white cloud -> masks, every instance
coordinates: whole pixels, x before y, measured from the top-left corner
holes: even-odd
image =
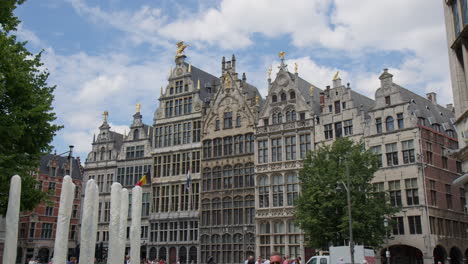
[[[25,28],[24,28],[23,24],[19,24],[15,33],[16,36],[17,34],[18,39],[22,41],[29,41],[27,42],[35,47],[39,47],[43,46],[43,44],[37,35],[33,32],[32,31]]]

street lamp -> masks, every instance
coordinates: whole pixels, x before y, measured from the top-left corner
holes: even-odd
[[[387,264],[390,264],[390,254],[388,240],[387,228],[388,226],[388,219],[386,218],[384,218],[384,225],[386,234],[385,238],[386,236],[386,243],[387,247],[386,250],[386,254]]]
[[[68,153],[68,157],[70,166],[70,170],[69,175],[71,178],[73,166],[72,158],[73,160],[72,153],[73,155],[73,150],[74,146],[73,145],[69,145],[69,151],[67,151],[58,155],[59,156],[61,156]]]
[[[347,180],[346,184],[341,181],[337,183],[344,185],[343,186],[346,190],[347,194],[347,198],[349,223],[349,238],[350,250],[351,264],[355,264],[354,259],[354,243],[353,239],[352,222],[351,202],[350,185],[350,180],[349,169],[348,164],[346,158],[344,159],[345,163],[345,171]],[[337,191],[341,190],[341,188],[339,184],[336,188]]]

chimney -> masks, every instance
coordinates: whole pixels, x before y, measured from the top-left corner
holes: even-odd
[[[381,74],[379,78],[381,81],[381,87],[384,88],[389,88],[391,87],[393,83],[393,78],[392,80],[393,75],[389,73],[387,67],[382,74]]]
[[[319,98],[320,106],[320,111],[322,112],[324,107],[325,101],[325,99],[324,92],[320,92],[320,100]]]
[[[427,99],[431,101],[433,104],[437,104],[436,94],[435,92],[431,92],[426,94]]]
[[[246,76],[245,71],[242,76],[242,79],[245,83],[247,79],[246,80]]]
[[[222,60],[222,73],[224,73],[225,67],[225,58],[223,55]]]
[[[448,104],[447,103],[446,108],[452,112],[454,112],[454,109],[453,104]]]
[[[235,63],[236,59],[234,53],[232,56],[231,63],[232,66],[231,66],[234,73],[236,71],[235,67]]]

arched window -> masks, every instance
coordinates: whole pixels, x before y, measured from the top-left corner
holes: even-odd
[[[221,246],[222,242],[221,237],[220,235],[212,235],[211,240],[211,255],[217,263],[218,262],[220,261],[221,253]]]
[[[392,116],[388,116],[386,119],[386,131],[389,132],[394,130],[394,120]]]
[[[254,196],[246,196],[245,199],[245,224],[254,224],[255,212],[255,200]]]
[[[260,223],[260,228],[259,232],[260,240],[260,255],[263,256],[270,256],[270,241],[272,242],[270,237],[271,235],[270,223],[268,222],[264,222]]]
[[[285,230],[285,225],[283,221],[275,221],[273,224],[273,232],[275,239],[275,243],[279,245],[284,245],[286,244],[285,239],[286,241]],[[278,247],[274,248],[284,255],[285,250],[284,246],[276,246]]]
[[[242,234],[236,233],[233,237],[233,246],[232,250],[234,255],[233,256],[233,263],[242,263],[244,260],[243,251],[244,253],[243,245],[243,241]]]
[[[278,122],[277,114],[275,112],[272,117],[272,120],[273,124],[277,124]]]
[[[200,238],[200,249],[202,262],[207,262],[208,256],[209,256],[210,248],[209,249],[210,240],[208,235],[202,235]],[[196,263],[196,260],[193,262]],[[195,252],[197,251],[195,248]],[[192,250],[193,249],[189,250],[192,251]],[[190,261],[191,264],[191,259]],[[191,256],[189,257],[191,258]]]
[[[253,187],[255,186],[254,175],[254,164],[252,163],[247,163],[245,166],[244,173],[245,179],[244,183],[246,187]]]
[[[215,190],[220,190],[221,188],[221,167],[218,166],[213,169],[212,178],[213,178],[212,185],[212,189]]]
[[[209,191],[211,190],[212,180],[211,173],[211,169],[209,168],[204,168],[203,171],[203,190],[205,191]]]
[[[290,122],[291,120],[291,113],[292,112],[288,111],[286,113],[286,122]]]
[[[287,100],[286,95],[285,93],[281,93],[281,101],[286,101]]]
[[[258,177],[258,193],[259,207],[261,208],[265,208],[269,207],[269,190],[270,186],[269,182],[269,178],[267,175],[263,175]]]
[[[100,160],[105,160],[105,149],[103,146],[100,151]]]
[[[202,202],[202,217],[201,225],[204,226],[209,226],[210,224],[210,211],[211,203],[209,199],[203,199]]]
[[[222,252],[223,250],[223,263],[232,263],[232,247],[231,242],[232,244],[231,235],[227,234],[224,234],[222,240],[223,238]]]
[[[273,196],[273,207],[278,207],[283,206],[283,198],[284,188],[283,183],[284,185],[283,175],[274,175],[272,180],[273,182],[272,190]]]
[[[221,202],[219,198],[217,198],[212,200],[212,212],[211,217],[212,215],[211,221],[211,225],[221,225]]]
[[[137,129],[135,129],[133,133],[133,140],[138,140],[139,138],[139,130]]]
[[[223,188],[226,189],[231,189],[232,187],[233,180],[232,175],[233,175],[232,166],[226,165],[228,166],[224,166],[223,171]]]
[[[283,119],[282,113],[278,113],[278,122],[279,124],[282,123],[282,117]]]
[[[166,249],[165,247],[161,247],[159,250],[159,259],[161,259],[166,260],[167,258],[167,254]]]
[[[179,263],[182,264],[186,264],[187,262],[187,249],[184,247],[180,247],[179,252]],[[142,257],[144,257],[143,255]]]
[[[294,91],[291,91],[290,94],[290,99],[295,99],[296,96]]]
[[[233,220],[232,213],[232,199],[228,197],[227,197],[223,199],[223,225],[232,225]]]
[[[233,202],[234,214],[233,212],[234,220],[234,225],[241,225],[244,223],[243,220],[243,201],[241,196],[236,196],[238,197],[235,197]]]
[[[296,121],[297,119],[296,111],[294,109],[292,112],[291,110],[292,120],[292,121]]]
[[[277,95],[272,95],[272,101],[273,103],[277,102]]]
[[[234,178],[234,188],[242,188],[244,185],[244,181],[243,176],[244,178],[242,164],[236,164],[234,167],[234,174],[233,172]]]

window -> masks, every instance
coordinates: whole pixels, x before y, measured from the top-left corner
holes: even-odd
[[[141,215],[142,217],[146,217],[149,216],[150,210],[150,193],[148,192],[142,194],[142,211]]]
[[[258,186],[259,186],[258,190],[259,198],[259,207],[261,208],[265,208],[269,207],[269,180],[268,176],[259,176],[259,181]]]
[[[466,209],[466,203],[465,190],[464,188],[460,188],[459,190],[460,200],[460,207],[462,208],[460,208],[462,212],[467,212]]]
[[[389,132],[394,131],[394,120],[392,116],[388,116],[386,119],[386,131]]]
[[[429,180],[430,188],[430,199],[431,197],[430,205],[435,206],[437,206],[437,197],[436,182],[433,180]]]
[[[306,158],[307,153],[311,150],[311,138],[310,134],[303,134],[299,136],[300,138],[300,158],[302,159]]]
[[[334,104],[335,110],[335,114],[337,114],[341,112],[341,107],[340,109],[341,104],[340,101],[335,101]]]
[[[295,99],[296,97],[295,93],[296,92],[292,91],[290,93],[290,99]]]
[[[404,128],[404,124],[403,113],[398,113],[397,115],[397,119],[398,129],[402,129]]]
[[[419,200],[418,189],[417,178],[413,178],[411,179],[405,179],[405,186],[406,190],[407,204],[408,206],[415,205],[419,205]]]
[[[451,186],[450,184],[446,184],[445,187],[446,193],[446,197],[447,209],[453,209],[452,199],[452,195]]]
[[[277,95],[272,95],[272,101],[273,103],[277,102]]]
[[[391,100],[390,96],[386,96],[385,99],[385,103],[386,105],[390,105],[391,104]]]
[[[446,155],[446,149],[442,147],[441,148],[441,154],[442,166],[444,169],[448,169],[448,157]]]
[[[278,113],[277,116],[277,124],[281,124],[282,122],[282,113]]]
[[[218,166],[213,169],[213,181],[212,186],[213,190],[220,190],[221,188],[222,174],[221,167]]]
[[[42,226],[41,234],[41,238],[48,239],[48,238],[52,238],[53,223],[43,223]]]
[[[408,220],[409,224],[410,234],[422,234],[421,221],[421,217],[419,216],[408,216]]]
[[[110,202],[105,202],[104,217],[104,222],[109,222],[110,220]]]
[[[382,148],[379,144],[379,146],[375,146],[371,147],[371,152],[376,155],[377,155],[378,159],[378,167],[382,167],[383,166],[382,157]]]
[[[272,185],[273,203],[273,207],[278,207],[283,206],[284,180],[282,175],[274,175],[272,179]]]
[[[245,137],[245,153],[253,153],[254,151],[254,135],[252,134],[246,134]]]
[[[239,115],[237,115],[236,120],[236,127],[241,127],[241,116]]]
[[[403,217],[392,217],[393,225],[393,235],[404,235],[404,224]]]
[[[415,162],[415,158],[414,149],[413,140],[409,140],[405,141],[402,141],[402,148],[403,160],[404,164],[413,163]]]
[[[234,137],[234,154],[242,154],[244,151],[244,136],[242,135],[238,135]]]
[[[206,191],[210,191],[211,189],[211,169],[209,168],[204,168],[203,171],[203,190]]]
[[[183,86],[183,81],[176,81],[175,84],[175,90],[176,94],[179,93],[180,93],[184,90],[182,90]]]
[[[265,119],[263,119],[264,126],[268,126],[269,124],[269,119],[267,118]]]
[[[456,161],[456,169],[457,173],[462,173],[462,165],[461,161]]]
[[[223,199],[223,224],[226,225],[232,225],[233,220],[232,211],[233,213],[232,206],[232,199],[228,197]]]
[[[333,137],[333,133],[332,124],[326,124],[328,125],[324,125],[325,140],[326,139],[332,139]]]
[[[247,163],[245,166],[244,172],[245,174],[245,186],[248,187],[254,187],[255,185],[254,176],[255,178],[255,173],[254,164],[252,163]]]
[[[390,181],[388,182],[389,186],[390,202],[393,206],[400,206],[402,205],[401,196],[400,181],[398,180],[394,181]]]
[[[193,124],[193,136],[192,138],[193,142],[200,142],[201,136],[201,121],[194,121]]]
[[[212,200],[212,215],[211,213],[212,219],[211,224],[214,225],[221,225],[221,202],[219,198],[216,198]]]
[[[165,105],[165,117],[172,117],[173,109],[173,101],[167,101]]]
[[[386,152],[387,162],[387,166],[391,166],[398,165],[398,158],[397,145],[396,143],[392,143],[390,144],[386,144]]]
[[[375,123],[376,125],[376,133],[382,133],[382,122],[381,118],[377,118],[375,119],[376,123]]]
[[[421,117],[418,117],[418,125],[425,126],[425,118]]]
[[[224,125],[223,129],[228,129],[232,128],[233,123],[232,122],[232,116],[233,116],[232,112],[226,112],[228,113],[224,113]]]
[[[135,158],[135,147],[133,146],[131,147],[127,147],[126,150],[126,158],[128,159]]]
[[[333,110],[333,106],[331,105],[330,105],[328,106],[329,110],[330,114]]]
[[[189,98],[184,98],[184,113],[187,114],[192,112],[192,97],[187,97]]]
[[[342,109],[346,109],[346,102],[342,102]]]
[[[76,233],[76,225],[71,225],[70,235],[70,239],[73,240],[75,239]]]
[[[233,145],[232,137],[228,136],[230,137],[226,137],[223,139],[224,143],[223,146],[224,152],[224,156],[232,155]]]
[[[26,238],[26,223],[21,223],[20,232],[20,233],[19,237],[22,238]]]
[[[337,122],[336,124],[335,122],[335,134],[336,138],[341,138],[342,136],[342,124],[341,122]]]
[[[258,141],[258,162],[261,163],[267,163],[268,161],[268,141],[266,140],[262,140]]]
[[[426,162],[429,164],[433,164],[432,153],[432,143],[428,142],[426,142]]]
[[[135,158],[139,158],[144,157],[144,145],[140,145],[142,146],[136,146],[135,149]]]
[[[220,121],[218,118],[215,122],[215,130],[220,130]]]
[[[241,164],[236,164],[234,167],[233,176],[234,174],[234,188],[240,188],[244,186],[244,170]]]
[[[344,128],[344,132],[345,136],[352,135],[353,133],[353,127],[352,120],[345,120],[343,123]]]
[[[141,226],[141,231],[140,236],[141,234],[141,239],[147,239],[148,237],[148,231],[149,227],[147,226]]]
[[[45,215],[48,216],[52,216],[53,214],[53,207],[51,207],[47,206],[45,211]]]
[[[221,157],[222,155],[222,139],[220,138],[215,138],[213,142],[213,148],[214,152],[213,153],[213,157]]]
[[[223,169],[223,189],[231,189],[233,184],[233,171],[231,166],[225,166]]]
[[[299,183],[298,176],[294,174],[295,175],[288,175],[287,178],[287,205],[289,206],[293,206],[298,197],[299,189]]]
[[[190,122],[186,122],[188,123],[183,123],[183,131],[182,144],[192,143],[192,123]],[[195,127],[197,124],[197,122],[194,122]],[[195,131],[194,132],[194,136],[196,136]],[[196,139],[195,137],[194,139]]]
[[[286,153],[286,160],[295,160],[296,158],[296,136],[288,136],[290,137],[285,137]]]
[[[280,98],[281,96],[281,101],[286,101],[286,94],[285,93],[281,93]]]
[[[36,224],[35,222],[31,222],[30,224],[29,231],[29,238],[34,238],[35,236],[35,228]]]
[[[203,158],[205,159],[207,159],[211,158],[212,150],[212,141],[210,140],[205,140],[203,143]]]
[[[48,191],[55,192],[55,188],[56,184],[55,182],[49,182],[48,187]]]
[[[305,113],[300,113],[300,120],[305,120]]]
[[[271,139],[271,148],[272,158],[272,162],[282,161],[282,140],[281,138]]]
[[[77,218],[78,216],[78,205],[74,204],[76,205],[73,205],[72,214],[72,218]]]

